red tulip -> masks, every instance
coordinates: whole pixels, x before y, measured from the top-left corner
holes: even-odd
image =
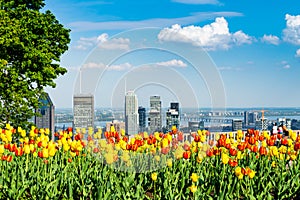
[[[183,158],[185,159],[189,159],[191,155],[191,152],[190,151],[187,151],[183,152]]]

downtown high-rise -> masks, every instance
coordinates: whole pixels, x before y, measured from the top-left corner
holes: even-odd
[[[180,118],[179,107],[179,103],[177,102],[171,102],[170,104],[170,108],[167,110],[166,115],[166,127],[168,131],[171,131],[173,126],[176,126],[176,128],[179,128],[180,124]]]
[[[133,91],[128,91],[125,96],[125,130],[127,135],[133,135],[138,133],[139,129],[139,122],[138,105],[138,101],[137,97]]]
[[[73,125],[75,129],[78,128],[90,128],[90,127],[94,128],[94,96],[90,94],[86,95],[82,94],[78,95],[74,95],[73,100],[73,108],[74,118]]]
[[[161,114],[162,107],[161,109],[162,105],[160,98],[160,96],[150,96],[150,104],[148,120],[148,124],[149,132],[152,133],[157,131],[161,131],[162,129],[162,112]]]

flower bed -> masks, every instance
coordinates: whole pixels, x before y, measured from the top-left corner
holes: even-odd
[[[216,145],[207,140],[208,131],[199,131],[193,135],[193,143],[183,142],[183,134],[175,129],[166,134],[160,133],[149,134],[141,133],[129,139],[123,132],[118,133],[113,129],[109,132],[104,133],[105,138],[101,139],[101,131],[94,133],[93,129],[86,130],[78,130],[73,133],[72,128],[55,134],[56,141],[49,140],[49,130],[33,128],[27,132],[20,128],[16,129],[8,125],[0,131],[0,170],[1,174],[0,185],[0,199],[291,199],[300,194],[299,167],[300,136],[291,130],[288,137],[283,138],[279,135],[270,136],[267,132],[261,132],[249,129],[246,133],[239,130],[235,140],[232,134],[218,134]]]

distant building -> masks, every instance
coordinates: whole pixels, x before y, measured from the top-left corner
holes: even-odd
[[[233,119],[232,122],[232,131],[242,130],[243,120],[239,119]]]
[[[139,122],[138,105],[138,101],[137,97],[134,93],[133,91],[128,91],[125,97],[125,128],[126,134],[131,135],[137,134],[139,130]]]
[[[87,128],[91,127],[94,128],[94,96],[90,94],[88,95],[83,95],[79,94],[81,95],[74,95],[73,100],[73,107],[74,119],[73,124],[74,122],[74,128]]]
[[[188,124],[188,128],[191,132],[195,132],[199,130],[203,130],[205,129],[204,124],[204,122],[202,121],[198,122],[200,121],[189,121]]]
[[[292,123],[291,119],[283,118],[279,118],[277,119],[277,123],[278,125],[282,125],[286,126],[286,127],[289,131],[291,128],[291,123]]]
[[[151,96],[150,99],[150,107],[148,120],[148,124],[149,132],[152,133],[156,131],[161,131],[162,127],[162,121],[161,108],[162,104],[161,103],[160,96]]]
[[[245,127],[250,126],[255,126],[255,124],[258,119],[258,112],[252,112],[244,111],[244,125]]]
[[[249,120],[249,112],[248,111],[244,111],[244,125],[247,126],[248,126]]]
[[[55,116],[55,107],[48,93],[44,93],[44,94],[40,96],[39,101],[40,105],[38,109],[37,108],[36,113],[38,113],[38,116],[35,116],[34,121],[36,127],[41,128],[47,128],[51,131],[50,132],[53,140],[54,136],[55,122],[54,114]]]
[[[147,120],[146,115],[146,109],[144,107],[140,106],[138,109],[139,119],[139,131],[142,132],[146,131],[146,118]]]
[[[258,130],[268,130],[268,120],[265,118],[262,119],[262,118],[258,120],[257,120],[255,124],[255,129]]]
[[[258,119],[259,113],[257,112],[250,112],[249,115],[248,121],[248,125],[253,126],[254,126],[256,122]]]
[[[115,131],[120,133],[122,129],[125,130],[125,122],[116,120],[111,121],[113,122],[107,122],[106,125],[106,131],[110,131],[112,129],[110,129],[113,125],[115,129]]]
[[[179,103],[175,102],[173,102],[170,104],[170,108],[167,110],[166,115],[166,127],[168,131],[171,131],[172,127],[175,126],[177,127],[175,128],[179,128],[180,124],[180,118],[179,107]]]

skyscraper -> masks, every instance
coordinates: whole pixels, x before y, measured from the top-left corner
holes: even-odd
[[[139,119],[139,131],[142,132],[146,131],[146,109],[144,107],[140,106],[138,109]]]
[[[125,128],[126,134],[131,135],[136,134],[138,133],[139,123],[138,105],[138,101],[137,97],[134,93],[133,91],[128,91],[125,97]]]
[[[73,102],[74,122],[74,128],[87,128],[91,127],[94,128],[94,96],[91,94],[86,95],[82,94],[78,95],[74,95],[73,98]]]
[[[41,128],[47,128],[51,131],[50,132],[53,140],[54,128],[54,123],[55,121],[54,116],[55,108],[53,103],[48,93],[44,93],[44,94],[40,96],[39,100],[40,104],[40,106],[36,111],[38,114],[38,116],[35,116],[34,122],[35,122],[36,127]]]
[[[162,123],[161,108],[161,103],[160,96],[150,96],[150,106],[148,122],[149,132],[151,133],[157,131],[161,131],[162,127]]]
[[[180,125],[179,121],[180,123],[179,107],[179,103],[175,102],[171,102],[173,103],[170,103],[170,107],[166,113],[166,127],[168,131],[171,131],[172,127],[172,126],[176,126],[178,129]]]

